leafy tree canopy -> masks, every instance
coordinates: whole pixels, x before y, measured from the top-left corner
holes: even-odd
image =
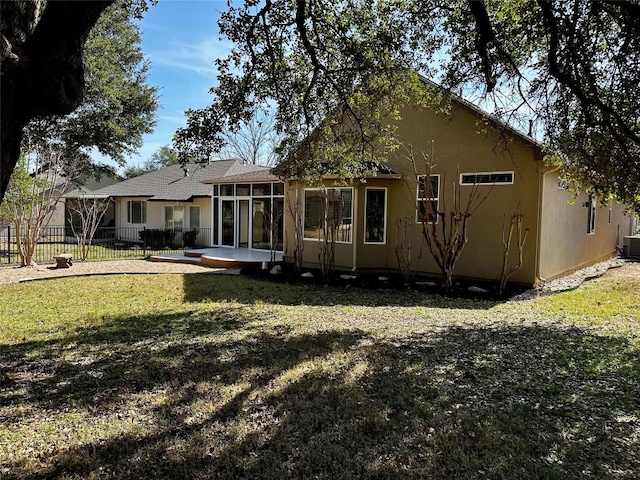
[[[65,116],[58,115],[35,118],[27,125],[23,142],[23,150],[46,145],[63,151],[70,162],[86,171],[95,169],[88,151],[93,148],[123,165],[126,155],[134,153],[142,144],[142,135],[152,131],[155,124],[155,115],[158,105],[157,87],[148,85],[148,64],[140,48],[141,39],[138,25],[133,21],[130,6],[120,1],[106,9],[90,33],[83,52],[86,88],[83,102],[74,112]],[[85,160],[78,164],[77,158]]]
[[[161,147],[151,155],[151,157],[144,162],[142,166],[130,166],[125,169],[124,174],[125,178],[132,178],[153,171],[159,170],[165,167],[178,164],[179,160],[178,154],[174,149],[167,145]]]
[[[48,1],[44,0],[12,1],[0,1],[0,70],[1,110],[0,133],[0,201],[4,197],[11,175],[20,155],[24,127],[37,116],[66,115],[78,108],[85,93],[84,46],[91,30],[105,9],[113,4],[115,0]],[[121,0],[127,5],[134,16],[139,17],[154,0]]]
[[[300,152],[312,132],[328,141],[350,129],[351,134],[334,143],[340,151],[334,153],[344,174],[357,173],[362,164],[354,165],[355,152],[380,150],[380,138],[390,138],[389,128],[395,112],[415,94],[416,83],[408,72],[418,72],[440,83],[446,92],[464,93],[491,105],[494,113],[522,130],[531,119],[551,150],[575,179],[601,194],[614,194],[624,201],[640,203],[640,120],[636,103],[640,95],[640,5],[631,1],[568,2],[561,0],[498,0],[489,2],[468,0],[356,0],[332,2],[325,0],[249,0],[228,9],[219,20],[220,31],[236,45],[229,57],[218,60],[219,85],[211,89],[215,99],[209,108],[190,112],[186,129],[179,130],[174,139],[180,150],[194,157],[207,157],[222,147],[222,133],[239,128],[257,108],[275,104],[276,129],[286,135],[282,153]]]

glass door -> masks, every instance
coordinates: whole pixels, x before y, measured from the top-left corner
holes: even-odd
[[[241,199],[238,202],[238,248],[249,248],[250,215],[249,208],[249,200]]]
[[[222,200],[221,203],[222,215],[221,213],[222,221],[222,232],[221,245],[235,247],[235,200]]]

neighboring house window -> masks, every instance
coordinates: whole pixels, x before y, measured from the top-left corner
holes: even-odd
[[[513,184],[513,172],[481,172],[477,173],[462,173],[460,176],[460,185],[502,185]]]
[[[430,176],[430,187],[425,180],[427,175],[419,175],[417,178],[417,203],[416,222],[421,223],[425,221],[429,223],[434,221],[433,215],[438,213],[439,205],[439,191],[440,175],[436,174]],[[427,202],[431,202],[431,211],[428,215],[427,208]],[[437,223],[437,217],[435,219]]]
[[[131,224],[142,224],[146,223],[147,219],[147,214],[146,201],[127,201],[127,222]]]
[[[588,223],[587,234],[591,234],[595,233],[595,228],[596,206],[596,200],[591,194],[587,203],[588,211]]]
[[[180,206],[165,206],[165,224],[166,228],[175,229],[182,229],[184,225],[184,207]]]
[[[328,240],[345,243],[352,243],[352,232],[353,188],[329,188],[325,190],[311,189],[304,189],[304,238],[312,240],[325,240],[325,233],[329,235]],[[329,224],[325,226],[325,214]]]
[[[200,227],[200,206],[190,206],[189,208],[190,224],[189,222],[190,229],[199,229]]]
[[[568,190],[568,182],[564,177],[560,176],[559,178],[558,176],[558,189],[564,190]]]
[[[381,244],[386,243],[386,206],[387,188],[381,188],[367,187],[365,190],[365,233],[364,243]]]

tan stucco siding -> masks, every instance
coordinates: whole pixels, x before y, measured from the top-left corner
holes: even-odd
[[[524,225],[530,228],[524,251],[524,262],[522,268],[513,275],[512,281],[535,284],[535,240],[537,232],[538,166],[540,162],[535,160],[533,147],[516,140],[504,142],[498,131],[482,126],[475,114],[464,108],[459,108],[450,116],[437,115],[430,111],[410,110],[404,113],[404,120],[401,126],[402,140],[412,145],[417,160],[422,158],[421,151],[430,156],[433,150],[434,166],[431,173],[440,175],[439,210],[448,212],[452,210],[454,184],[459,183],[461,173],[497,172],[513,172],[513,184],[505,185],[480,186],[478,191],[481,197],[487,197],[468,220],[468,239],[455,270],[455,275],[460,276],[487,279],[499,279],[502,263],[502,227],[505,214],[509,218],[518,206],[524,215]],[[393,200],[390,204],[390,225],[395,225],[398,218],[415,210],[416,184],[412,166],[400,152],[389,160],[392,168],[403,172],[407,178],[407,183],[396,187]],[[414,231],[412,256],[418,271],[439,274],[439,269],[429,252],[422,235],[422,226],[417,224]],[[461,185],[460,190],[463,205],[474,187]],[[514,245],[511,250],[510,264],[517,263],[517,249]],[[418,173],[424,173],[424,167],[418,164]]]
[[[544,176],[542,219],[542,231],[540,255],[540,275],[542,279],[549,280],[570,272],[616,255],[616,246],[622,246],[622,237],[629,231],[630,219],[624,212],[624,206],[615,202],[609,202],[606,207],[596,206],[595,231],[591,234],[587,234],[588,220],[588,196],[584,194],[578,195],[574,200],[574,195],[567,190],[558,188],[558,172],[552,172]]]
[[[419,174],[425,171],[422,152],[430,156],[432,152],[435,159],[431,174],[440,174],[439,210],[450,211],[455,183],[459,182],[459,173],[498,172],[506,171],[514,173],[514,183],[510,185],[481,186],[480,192],[486,199],[468,221],[468,241],[455,269],[455,275],[474,278],[499,279],[502,263],[502,227],[504,215],[510,216],[519,204],[525,216],[524,225],[531,227],[525,248],[523,267],[512,277],[513,281],[535,284],[535,270],[539,187],[537,170],[539,162],[535,160],[533,147],[515,140],[505,144],[501,142],[499,132],[490,129],[477,133],[481,127],[475,114],[461,107],[451,116],[437,115],[430,111],[406,110],[403,115],[404,119],[398,126],[398,136],[405,146],[413,146]],[[389,156],[388,163],[392,170],[401,175],[404,179],[366,179],[366,183],[356,179],[348,185],[354,187],[354,223],[355,227],[354,244],[336,244],[336,268],[353,268],[355,247],[355,266],[358,271],[398,270],[396,252],[398,219],[409,216],[412,223],[412,270],[439,276],[439,269],[429,252],[422,233],[422,225],[416,222],[416,203],[417,183],[414,168],[406,156],[407,150],[401,149]],[[364,243],[365,193],[367,187],[385,187],[387,191],[386,243],[377,245]],[[304,252],[305,266],[317,266],[318,242],[305,241]],[[288,214],[286,230],[289,256],[292,249],[293,221]],[[473,187],[461,186],[461,196],[464,203]],[[511,263],[517,262],[517,246],[511,250]],[[291,199],[295,196],[295,183],[289,189]]]

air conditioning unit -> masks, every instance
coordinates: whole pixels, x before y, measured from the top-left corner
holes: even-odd
[[[635,235],[633,236],[625,236],[623,240],[623,256],[630,258],[640,259],[640,235]]]

